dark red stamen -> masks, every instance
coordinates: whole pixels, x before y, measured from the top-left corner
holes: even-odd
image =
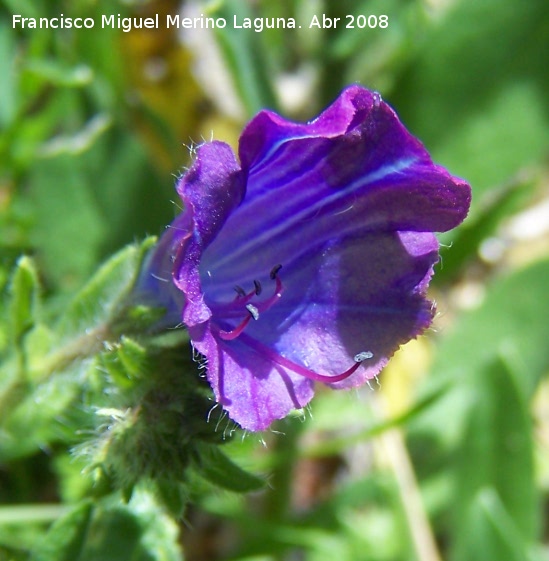
[[[254,280],[253,282],[255,289],[255,293],[258,297],[261,294],[262,290],[262,286],[260,282],[258,280]]]

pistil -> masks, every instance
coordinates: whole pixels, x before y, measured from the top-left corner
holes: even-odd
[[[258,352],[269,359],[273,362],[283,367],[311,380],[329,384],[338,382],[346,379],[356,372],[362,362],[373,357],[373,353],[369,351],[362,351],[354,356],[354,364],[344,372],[334,375],[330,375],[320,374],[300,365],[277,353],[246,334],[241,334],[241,340],[248,344]]]

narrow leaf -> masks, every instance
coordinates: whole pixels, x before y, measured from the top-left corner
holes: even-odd
[[[238,22],[243,22],[244,18],[254,19],[254,15],[247,3],[231,0],[225,0],[216,14],[231,22],[231,24],[221,29],[216,29],[216,35],[227,65],[230,70],[240,97],[247,111],[250,116],[262,109],[268,107],[276,109],[276,99],[268,69],[267,58],[262,44],[260,35],[251,29],[235,29],[232,24],[232,20],[236,18]]]
[[[465,530],[460,528],[460,522],[466,518],[465,513],[479,491],[486,487],[493,487],[513,523],[526,539],[534,540],[539,525],[537,508],[533,458],[532,424],[527,403],[509,366],[501,359],[495,359],[491,365],[485,368],[484,374],[478,381],[468,418],[468,426],[464,435],[456,465],[457,491],[454,506],[457,535],[467,539]]]
[[[526,561],[531,558],[530,553],[530,545],[520,533],[494,490],[490,488],[480,490],[469,505],[465,520],[466,524],[463,532],[459,534],[460,544],[452,557],[454,561]]]
[[[218,486],[232,491],[245,493],[258,490],[264,487],[265,483],[261,478],[247,472],[238,466],[223,453],[218,446],[202,444],[197,446],[198,451],[197,466],[197,470],[204,478]]]
[[[22,337],[31,329],[35,322],[35,317],[37,309],[39,288],[38,277],[32,260],[25,256],[19,259],[12,280],[10,290],[11,294],[10,317],[10,326],[11,334],[16,345],[20,346]]]

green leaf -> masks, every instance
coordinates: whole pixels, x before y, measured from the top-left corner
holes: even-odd
[[[69,418],[77,413],[78,409],[75,402],[81,390],[78,372],[70,369],[62,373],[58,373],[34,388],[27,388],[25,395],[19,396],[19,401],[13,409],[7,416],[3,424],[1,455],[2,462],[30,455],[58,441],[66,441],[73,442],[77,437],[77,431],[85,428],[84,418],[79,418],[70,422]]]
[[[155,482],[159,499],[174,519],[179,519],[183,516],[184,510],[188,502],[188,494],[182,484],[170,480],[162,479],[157,479]]]
[[[455,492],[446,496],[453,510],[456,532],[462,533],[456,521],[464,511],[466,502],[482,487],[491,487],[497,491],[514,523],[530,540],[540,524],[534,487],[532,460],[531,422],[528,411],[530,401],[549,365],[549,357],[546,350],[549,337],[547,286],[549,275],[549,260],[544,260],[496,279],[487,285],[484,299],[479,307],[463,314],[440,338],[434,363],[424,391],[432,391],[434,387],[445,385],[449,390],[419,417],[412,419],[409,428],[411,449],[420,462],[421,474],[428,474],[428,479],[446,478],[457,484]],[[451,471],[447,470],[449,465],[456,467]]]
[[[49,280],[71,289],[91,273],[98,259],[99,249],[106,233],[106,217],[102,216],[93,192],[93,186],[88,180],[77,158],[67,155],[36,162],[29,180],[30,190],[29,195],[34,208],[35,222],[31,235],[31,242],[39,249],[37,254],[42,263],[41,268]]]
[[[14,14],[20,14],[25,17],[29,17],[38,18],[44,15],[45,11],[43,5],[35,0],[3,0],[3,2],[6,6],[9,11]]]
[[[155,238],[148,238],[139,245],[130,245],[120,251],[104,263],[88,283],[77,295],[67,310],[59,327],[59,332],[62,338],[70,338],[88,333],[93,330],[106,327],[109,321],[113,320],[124,304],[124,299],[130,292],[139,274],[142,261],[147,251],[155,243]]]
[[[31,259],[24,256],[19,259],[13,276],[10,288],[11,295],[10,316],[10,329],[12,337],[16,345],[20,346],[22,337],[31,329],[36,320],[36,314],[38,305],[39,283],[37,273],[33,263]]]
[[[549,143],[549,120],[546,115],[544,93],[535,84],[510,83],[495,94],[488,104],[469,115],[456,125],[449,136],[435,145],[432,151],[433,158],[442,163],[455,173],[466,178],[474,188],[473,206],[476,212],[476,205],[482,198],[478,196],[497,185],[503,184],[526,168],[542,162]]]
[[[85,541],[93,511],[93,507],[91,501],[84,501],[55,522],[43,540],[40,542],[31,556],[30,561],[75,561],[79,560],[83,545]]]
[[[111,125],[111,119],[105,114],[98,114],[90,118],[75,134],[60,134],[43,143],[38,151],[38,155],[43,158],[69,157],[76,157],[86,152],[93,146]],[[80,171],[77,164],[74,171]]]
[[[459,541],[458,547],[452,556],[453,561],[527,561],[533,558],[530,549],[530,545],[522,536],[495,491],[489,487],[480,490],[468,506],[464,527],[462,531],[456,534]]]
[[[478,492],[485,487],[493,487],[514,525],[525,539],[533,541],[540,525],[534,476],[532,426],[528,403],[515,375],[503,358],[497,359],[487,366],[477,381],[467,420],[468,424],[459,451],[455,466],[457,487],[453,506],[457,539],[468,539],[468,533],[462,526],[462,521],[466,519],[466,513]]]
[[[532,191],[533,183],[529,178],[515,181],[508,185],[491,190],[483,205],[472,220],[467,220],[462,227],[458,229],[456,233],[449,234],[449,238],[453,239],[450,250],[443,253],[442,258],[443,265],[439,267],[434,278],[434,283],[439,284],[447,283],[462,273],[466,262],[470,259],[477,256],[479,247],[483,241],[496,231],[504,219],[518,210]],[[444,243],[445,235],[440,235],[440,239]]]
[[[138,552],[142,531],[138,519],[126,508],[121,506],[98,509],[91,525],[84,548],[80,556],[80,561],[122,561],[142,558]]]
[[[245,471],[230,460],[219,448],[219,446],[200,443],[196,445],[197,452],[196,461],[196,469],[199,474],[212,483],[220,487],[233,491],[243,493],[259,490],[264,487],[265,483],[262,479]]]
[[[137,379],[145,372],[147,359],[147,352],[140,344],[127,337],[123,336],[120,342],[114,345],[107,351],[101,353],[101,362],[103,367],[110,375],[115,383],[123,388],[131,387],[136,379]]]
[[[141,491],[135,493],[129,504],[125,505],[111,497],[98,502],[93,505],[87,501],[81,504],[54,524],[43,541],[37,545],[29,561],[181,561],[183,555],[177,542],[178,532],[177,525],[169,519],[150,494]]]

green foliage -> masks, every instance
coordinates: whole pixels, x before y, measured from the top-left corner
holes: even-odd
[[[182,558],[177,539],[177,530],[175,524],[166,516],[148,493],[142,491],[126,506],[111,500],[105,500],[95,504],[84,502],[55,522],[50,531],[31,553],[30,561],[116,561],[123,559],[134,561],[176,561]]]
[[[233,29],[231,25],[217,31],[218,40],[231,75],[234,80],[239,96],[245,107],[247,114],[251,116],[263,108],[275,108],[276,101],[273,91],[273,85],[269,75],[268,58],[259,35],[251,29],[243,30]],[[246,18],[254,19],[254,14],[247,3],[233,0],[224,0],[215,15],[232,22],[234,16],[240,23]]]

